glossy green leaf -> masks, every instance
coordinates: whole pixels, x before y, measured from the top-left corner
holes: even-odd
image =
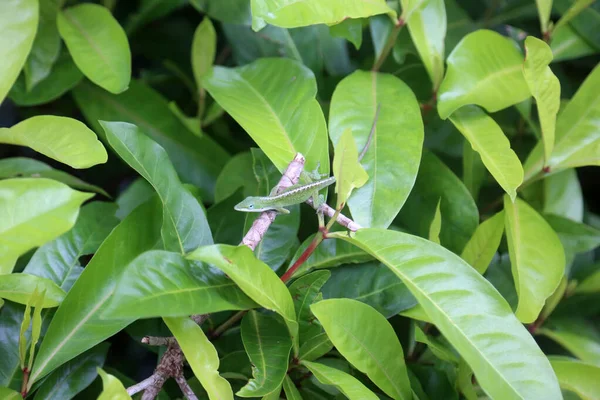
[[[243,344],[253,366],[252,370],[253,378],[236,394],[241,397],[253,397],[264,396],[280,388],[288,368],[288,362],[292,344],[288,331],[284,323],[274,314],[263,314],[251,310],[243,319],[241,328]]]
[[[211,232],[200,204],[194,197],[181,183],[166,151],[149,137],[142,133],[141,129],[132,124],[120,122],[102,122],[101,123],[108,141],[117,154],[152,185],[156,191],[163,204],[163,226],[161,232],[165,249],[179,252],[184,254],[200,246],[213,243]]]
[[[99,5],[93,4],[81,4],[64,10],[58,14],[57,23],[59,32],[71,54],[76,65],[90,80],[111,93],[120,93],[127,90],[131,77],[131,55],[126,34],[109,10]]]
[[[600,374],[600,367],[592,364],[565,357],[559,357],[555,356],[550,358],[550,362],[555,372],[562,389],[576,393],[582,400],[594,400],[600,392],[600,383],[597,379]]]
[[[461,258],[483,275],[486,271],[498,249],[504,230],[504,225],[505,219],[503,210],[481,223],[478,227],[461,254]]]
[[[294,305],[299,326],[299,341],[301,346],[308,340],[322,332],[322,327],[318,324],[314,323],[314,318],[310,310],[310,306],[320,298],[320,291],[322,287],[332,274],[328,271],[315,271],[296,280],[290,285],[289,290],[294,302]]]
[[[0,395],[3,399],[8,400],[21,400],[22,398],[19,392],[13,390],[6,387],[0,387]]]
[[[543,180],[544,190],[544,202],[543,209],[544,213],[556,215],[570,219],[576,222],[582,222],[584,211],[584,203],[581,186],[575,169],[567,169],[563,171],[552,175]]]
[[[397,220],[412,232],[422,237],[427,237],[429,232],[429,226],[435,212],[437,202],[441,199],[440,208],[442,219],[442,228],[440,234],[440,241],[443,246],[457,253],[461,252],[477,228],[479,220],[479,215],[476,205],[466,188],[448,167],[431,152],[424,151],[415,186],[398,216]]]
[[[552,38],[550,45],[553,55],[553,62],[562,61],[587,56],[595,53],[596,49],[580,36],[579,33],[568,24],[567,24],[553,31]]]
[[[37,29],[39,14],[39,5],[37,0],[7,0],[0,3],[0,31],[4,33],[0,36],[0,59],[3,61],[0,64],[0,102],[2,102],[17,78],[26,61],[28,55],[32,47]]]
[[[293,341],[296,354],[298,343],[298,326],[292,298],[286,286],[268,266],[256,258],[250,249],[245,246],[214,245],[201,247],[188,255],[188,259],[206,262],[211,264],[225,272],[251,299],[265,308],[274,311],[283,317]]]
[[[587,77],[574,96],[557,118],[555,145],[551,156],[545,165],[552,172],[558,172],[564,169],[588,165],[600,165],[600,137],[597,133],[599,128],[600,112],[600,92],[596,90],[600,82],[600,65],[597,65]],[[525,164],[525,180],[531,179],[541,171],[544,165],[542,144],[538,144],[531,152]]]
[[[0,297],[15,302],[22,304],[27,304],[31,298],[32,294],[36,292],[40,293],[45,292],[44,300],[42,304],[42,308],[48,308],[57,307],[62,301],[67,293],[49,279],[36,276],[24,273],[14,273],[6,275],[0,275]]]
[[[565,318],[553,318],[545,323],[543,327],[537,330],[538,334],[546,336],[559,344],[575,356],[580,359],[600,367],[600,334],[591,323],[579,317],[569,317]]]
[[[338,84],[332,97],[329,118],[330,138],[336,146],[346,129],[351,128],[360,153],[367,142],[378,107],[379,111],[375,129],[371,142],[361,162],[370,177],[366,185],[355,191],[348,201],[348,205],[356,222],[365,227],[380,227],[387,228],[402,207],[412,188],[416,177],[423,144],[423,124],[418,104],[414,95],[408,86],[394,76],[373,72],[357,71],[345,78]],[[398,108],[403,110],[400,114]]]
[[[303,400],[301,395],[298,389],[294,383],[289,376],[290,375],[286,375],[283,384],[283,389],[286,396],[286,399],[291,400]],[[279,399],[279,393],[277,396],[277,400]]]
[[[337,194],[336,205],[336,209],[343,207],[353,190],[362,187],[367,181],[369,177],[359,162],[358,158],[359,154],[350,128],[345,129],[336,145],[333,164],[333,174],[336,178],[335,190]]]
[[[331,234],[363,248],[384,263],[403,280],[437,328],[473,369],[478,382],[490,397],[509,398],[532,398],[561,399],[561,394],[553,372],[546,358],[524,326],[519,322],[506,302],[490,283],[464,261],[449,251],[424,239],[403,233],[378,229],[361,229],[350,237],[340,234]]]
[[[322,332],[310,338],[304,342],[301,346],[299,350],[298,359],[301,360],[311,361],[316,360],[320,358],[332,350],[333,346],[326,333],[323,330]]]
[[[72,398],[92,383],[98,374],[97,368],[103,366],[107,353],[109,347],[109,343],[102,343],[61,366],[48,376],[36,392],[34,400],[47,400]]]
[[[0,143],[27,146],[45,155],[74,168],[88,168],[97,164],[101,164],[107,162],[107,154],[105,149],[94,133],[81,122],[72,118],[46,115],[41,115],[29,118],[9,128],[0,128]]]
[[[523,180],[523,168],[516,154],[510,147],[510,143],[496,122],[477,106],[467,106],[455,111],[449,118],[452,122],[471,144],[472,148],[479,154],[484,165],[500,185],[513,200],[516,196],[516,190],[521,184]]]
[[[104,320],[100,318],[115,290],[117,282],[126,265],[140,254],[153,248],[160,240],[160,230],[162,219],[160,202],[156,199],[139,207],[114,229],[97,251],[69,292],[56,312],[44,337],[30,377],[30,385],[61,365],[119,331],[134,320]]]
[[[469,141],[465,139],[463,147],[463,172],[462,181],[469,191],[473,199],[477,201],[479,194],[479,192],[486,176],[486,169],[481,159],[481,156],[473,148]]]
[[[364,373],[382,390],[389,396],[395,399],[412,399],[402,347],[392,327],[381,314],[371,307],[358,301],[347,299],[332,299],[319,302],[311,306],[312,311],[322,324],[330,339],[342,355],[359,370]]]
[[[243,195],[246,197],[256,194],[258,184],[253,169],[253,155],[249,152],[243,152],[233,156],[223,168],[217,179],[215,189],[215,203],[218,203],[230,197],[238,188],[243,187]]]
[[[28,91],[26,87],[26,79],[24,74],[21,74],[9,92],[9,98],[19,106],[31,106],[43,104],[50,102],[58,98],[77,85],[82,80],[83,75],[79,70],[66,50],[54,64],[48,76],[37,84],[32,90]]]
[[[550,17],[552,9],[552,0],[536,0],[536,5],[537,5],[540,22],[541,29],[543,33],[548,32],[548,28],[550,20]]]
[[[248,213],[232,212],[233,208],[245,198],[241,189],[234,192],[231,196],[212,206],[207,211],[207,220],[211,228],[215,243],[235,245],[239,244],[242,240],[246,232],[245,225]]]
[[[201,328],[190,317],[183,317],[179,318],[163,318],[166,324],[174,335],[194,373],[208,394],[209,399],[229,399],[233,400],[233,393],[230,385],[224,378],[220,376],[218,371],[219,365],[219,358],[216,349],[206,336]]]
[[[564,13],[556,24],[554,29],[558,29],[570,22],[574,18],[592,4],[595,0],[566,0],[562,1],[557,1],[557,8]]]
[[[167,101],[159,94],[149,87],[137,81],[132,81],[128,90],[120,95],[112,95],[88,83],[83,83],[77,86],[73,92],[76,101],[86,118],[97,133],[103,134],[103,130],[98,121],[123,121],[135,124],[166,150],[182,181],[193,184],[201,189],[202,199],[212,203],[216,178],[228,159],[228,155],[219,145],[205,134],[201,139],[191,134],[184,134],[187,129],[175,115],[169,110]]]
[[[323,299],[338,298],[348,298],[358,300],[371,306],[386,317],[390,318],[402,311],[415,306],[416,301],[406,286],[390,269],[376,260],[358,265],[347,265],[331,270],[331,277],[322,288]],[[340,241],[334,242],[346,243]]]
[[[556,289],[565,271],[565,255],[563,247],[558,237],[549,224],[530,206],[522,200],[517,198],[515,204],[505,195],[504,202],[506,231],[512,270],[519,301],[515,314],[523,323],[531,323],[536,320],[546,300]]]
[[[116,215],[119,220],[123,220],[128,215],[136,208],[150,199],[156,193],[151,185],[143,178],[139,177],[130,184],[119,196],[116,200],[116,204],[118,205],[118,209],[115,215]]]
[[[443,0],[430,0],[423,2],[422,6],[412,12],[406,21],[412,40],[430,77],[433,84],[433,92],[436,92],[440,85],[444,76],[445,40],[447,24],[446,11],[445,5]],[[412,1],[402,0],[403,10],[406,7],[403,5]]]
[[[435,243],[440,244],[440,240],[439,236],[441,231],[441,225],[442,221],[440,209],[441,198],[437,204],[433,219],[430,225],[428,239]]]
[[[142,254],[130,262],[118,281],[115,292],[107,305],[102,317],[109,319],[128,319],[158,317],[179,317],[196,314],[204,314],[228,310],[244,310],[258,306],[239,290],[236,285],[221,272],[205,264],[186,260],[182,255],[172,252],[153,250]]]
[[[209,73],[214,61],[216,50],[217,40],[215,30],[211,21],[209,18],[205,18],[195,31],[193,39],[191,59],[193,72],[197,85],[201,85],[203,78]]]
[[[532,95],[536,100],[539,119],[541,128],[544,150],[544,156],[547,161],[550,157],[554,146],[555,136],[556,118],[560,105],[560,82],[548,66],[551,62],[553,57],[550,47],[543,41],[529,35],[525,41],[526,58],[523,67],[523,73],[528,86]]]
[[[315,98],[317,88],[314,76],[309,69],[296,62],[286,59],[261,59],[251,64],[233,69],[214,67],[211,73],[204,78],[202,84],[210,94],[248,133],[280,171],[284,170],[292,160],[298,151],[306,157],[305,171],[313,171],[320,161],[321,173],[328,173],[329,162],[326,125],[322,110]]]
[[[341,22],[337,24],[333,25],[329,27],[329,31],[332,36],[345,38],[347,40],[352,43],[357,50],[361,48],[363,36],[363,25],[361,19],[346,19]]]
[[[0,359],[0,385],[20,390],[22,379],[22,371],[20,367],[20,353],[19,348],[20,328],[24,318],[24,313],[25,307],[11,302],[8,300],[0,310],[0,349],[2,356]]]
[[[22,178],[20,179],[9,179],[0,181],[0,192],[2,196],[0,200],[0,208],[5,216],[11,216],[0,220],[0,273],[10,273],[17,258],[22,254],[53,239],[67,231],[73,226],[77,217],[80,205],[94,195],[76,191],[61,183],[47,179],[39,178]],[[41,197],[44,201],[40,202]]]
[[[386,14],[396,17],[395,11],[388,6],[384,0],[375,0],[371,1],[361,0],[330,0],[326,5],[317,0],[251,0],[252,16],[252,26],[254,30],[259,30],[267,24],[288,28],[319,24],[336,24],[348,18],[365,18],[373,15]]]
[[[465,36],[447,58],[447,72],[440,88],[437,109],[441,118],[446,119],[455,111],[464,105],[475,104],[481,106],[490,112],[495,112],[521,102],[531,96],[522,72],[523,57],[515,43],[510,39],[490,30],[479,30]]]
[[[99,396],[97,400],[131,400],[131,398],[123,385],[119,380],[119,379],[112,375],[105,373],[101,368],[97,368],[97,373],[101,376],[103,384],[103,391]]]
[[[351,375],[344,372],[338,369],[327,366],[323,364],[312,362],[302,361],[302,365],[309,369],[310,372],[314,375],[317,380],[323,384],[336,386],[349,400],[375,400],[380,398],[365,386],[357,379]]]

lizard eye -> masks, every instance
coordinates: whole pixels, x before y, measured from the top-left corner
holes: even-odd
[[[248,208],[253,209],[254,207],[253,203],[252,205],[251,203],[248,207]]]

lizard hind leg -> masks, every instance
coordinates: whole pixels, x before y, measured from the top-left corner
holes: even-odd
[[[323,174],[319,173],[320,166],[320,162],[318,162],[316,168],[312,171],[307,173],[308,176],[314,181],[320,180],[320,179],[328,176],[328,174]]]

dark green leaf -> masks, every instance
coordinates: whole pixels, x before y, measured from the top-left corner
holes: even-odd
[[[331,275],[329,271],[315,271],[300,278],[294,281],[289,288],[290,293],[294,302],[297,318],[299,325],[299,340],[301,346],[310,339],[322,332],[322,327],[315,321],[312,313],[310,310],[310,306],[319,299],[321,288]]]

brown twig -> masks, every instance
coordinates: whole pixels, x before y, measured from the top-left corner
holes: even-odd
[[[182,392],[188,400],[198,400],[197,396],[196,396],[191,388],[183,375],[179,375],[181,376],[176,376],[175,379],[179,386]]]
[[[150,345],[151,346],[167,346],[172,344],[176,342],[174,338],[172,337],[160,337],[150,336],[146,336],[141,339],[141,343]]]
[[[146,389],[150,386],[156,384],[156,381],[160,379],[159,375],[153,374],[148,378],[134,385],[127,388],[127,393],[131,396]]]

